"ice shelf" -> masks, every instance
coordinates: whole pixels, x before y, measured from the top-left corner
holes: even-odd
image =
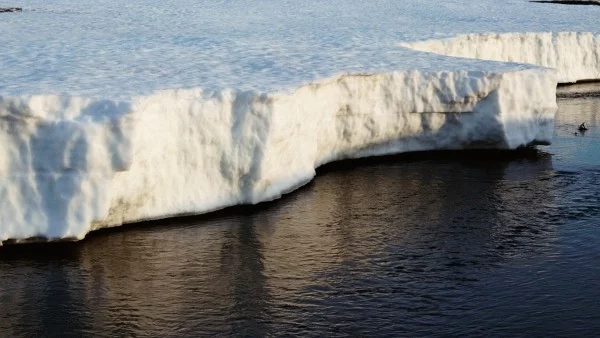
[[[145,220],[204,213],[234,205],[272,200],[312,180],[319,165],[342,159],[417,151],[452,149],[509,149],[552,142],[556,83],[600,78],[600,36],[594,29],[595,15],[584,14],[574,26],[588,28],[589,32],[552,31],[569,27],[548,8],[544,22],[523,24],[529,33],[506,32],[524,15],[520,10],[536,5],[521,0],[501,4],[485,1],[456,17],[463,3],[451,1],[440,8],[438,2],[407,2],[403,5],[390,2],[361,18],[365,4],[349,3],[346,9],[332,8],[333,14],[315,4],[316,20],[306,6],[296,10],[298,15],[330,26],[332,21],[344,27],[338,46],[330,37],[316,45],[306,44],[306,55],[297,55],[294,46],[276,32],[305,31],[305,24],[291,19],[275,28],[268,44],[259,38],[263,25],[254,28],[235,21],[218,39],[185,41],[175,47],[167,43],[149,46],[168,55],[178,52],[171,63],[161,63],[163,54],[148,60],[139,48],[145,39],[105,47],[119,51],[114,55],[96,55],[102,51],[80,35],[81,42],[57,58],[59,46],[38,44],[36,36],[4,37],[15,48],[0,51],[0,65],[9,81],[0,85],[0,242],[15,242],[82,239],[92,230]],[[239,60],[225,56],[204,70],[194,69],[193,52],[205,48],[219,54],[224,41],[236,47],[231,51]],[[398,34],[376,33],[364,23],[387,23],[395,12],[399,21],[421,19],[411,33],[392,25]],[[496,23],[497,33],[481,32],[489,27],[480,16],[482,3],[492,10],[506,10],[509,24]],[[235,49],[250,42],[269,45],[263,56]],[[65,15],[55,9],[29,12],[24,3],[22,16]],[[0,29],[20,33],[22,21],[0,22]],[[428,23],[450,21],[449,33],[439,34]],[[179,30],[168,31],[165,40],[196,27],[184,20]],[[130,22],[110,28],[104,35],[123,34]],[[289,11],[290,2],[273,3],[269,11]],[[239,68],[245,57],[255,62],[249,69]],[[33,63],[46,62],[48,69],[26,68]],[[132,14],[146,6],[133,1]],[[483,26],[472,29],[465,17]],[[240,26],[246,29],[242,38],[235,38]],[[214,61],[201,52],[199,58],[206,63]],[[194,79],[209,79],[204,87]],[[14,55],[22,52],[23,65]],[[297,37],[301,44],[307,43],[306,37]],[[77,52],[88,54],[91,63]]]

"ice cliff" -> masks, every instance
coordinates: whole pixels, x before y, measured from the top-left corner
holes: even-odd
[[[82,239],[89,231],[144,220],[203,213],[238,204],[250,204],[275,199],[311,180],[318,166],[335,160],[414,151],[479,148],[512,149],[527,145],[550,143],[553,132],[553,120],[556,109],[555,92],[557,83],[600,78],[600,36],[592,33],[478,33],[438,39],[408,39],[398,48],[402,62],[377,71],[347,72],[276,90],[235,90],[190,88],[160,90],[123,99],[101,99],[83,95],[22,93],[20,89],[12,86],[0,95],[0,241],[21,242],[32,240]],[[420,67],[422,60],[429,62],[427,67]]]

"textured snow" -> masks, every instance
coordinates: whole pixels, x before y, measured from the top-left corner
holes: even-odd
[[[130,101],[132,97],[164,89],[201,87],[207,89],[229,88],[267,92],[296,89],[301,84],[350,72],[380,72],[418,69],[425,71],[477,70],[488,71],[508,69],[504,66],[431,57],[398,46],[399,42],[446,38],[473,33],[542,32],[600,32],[600,9],[595,6],[564,6],[534,3],[523,0],[440,1],[436,0],[376,1],[334,0],[328,1],[264,0],[260,1],[190,0],[169,1],[159,0],[134,0],[117,3],[111,0],[18,0],[24,12],[0,16],[0,65],[2,72],[0,91],[3,95],[44,94],[51,93]],[[0,0],[0,6],[8,7],[16,1]]]
[[[401,45],[412,49],[452,56],[532,64],[556,69],[558,73],[558,81],[562,83],[574,82],[582,80],[600,79],[600,36],[592,33],[559,32],[561,33],[515,33],[493,34],[474,34],[462,35],[447,39],[431,40],[412,43],[402,43]]]
[[[599,78],[599,43],[597,19],[600,9],[589,6],[548,6],[521,1],[401,1],[333,1],[324,3],[315,1],[131,1],[116,7],[112,1],[39,1],[21,1],[24,12],[0,17],[0,70],[0,240],[81,239],[91,230],[141,220],[206,212],[233,205],[271,200],[310,181],[319,165],[340,159],[433,149],[497,148],[509,149],[552,141],[556,83]],[[578,20],[566,18],[565,11]]]

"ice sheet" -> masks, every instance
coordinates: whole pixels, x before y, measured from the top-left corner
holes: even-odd
[[[117,7],[112,1],[64,1],[23,1],[24,12],[0,16],[0,67],[3,76],[0,91],[0,241],[82,239],[90,230],[143,220],[206,212],[233,205],[271,200],[311,180],[317,166],[339,159],[438,149],[492,148],[509,149],[552,141],[556,82],[598,78],[598,9],[535,4],[524,1],[451,1],[309,2],[281,1],[132,1]]]

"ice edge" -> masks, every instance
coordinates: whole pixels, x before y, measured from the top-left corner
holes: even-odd
[[[303,86],[290,93],[266,93],[193,89],[163,91],[125,103],[48,95],[21,97],[0,97],[0,139],[5,146],[0,149],[0,243],[81,239],[91,230],[145,220],[203,213],[239,204],[251,204],[274,199],[310,181],[319,165],[342,159],[425,150],[479,148],[513,149],[533,143],[550,143],[553,131],[556,83],[600,77],[600,37],[590,33],[510,33],[506,34],[471,34],[448,39],[401,43],[406,48],[451,56],[532,64],[543,67],[515,67],[514,71],[499,72],[463,71],[422,72],[417,70],[372,74],[347,74]]]

